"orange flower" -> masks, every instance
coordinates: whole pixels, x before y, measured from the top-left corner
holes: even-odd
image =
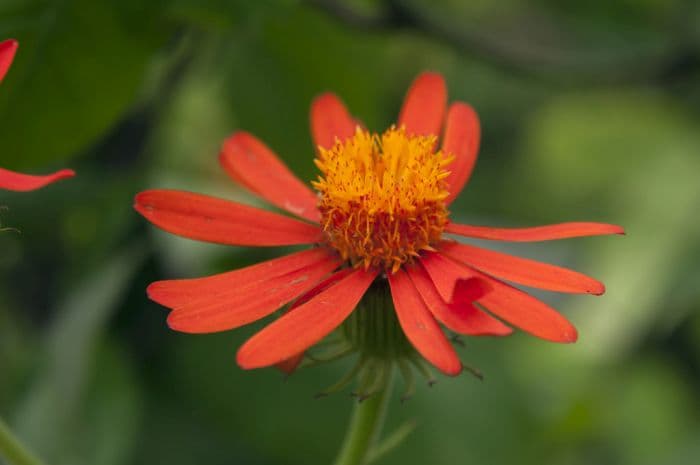
[[[38,176],[23,174],[0,168],[0,189],[15,191],[29,191],[38,189],[58,180],[74,176],[75,173],[71,170],[64,169],[45,176]],[[0,42],[0,82],[2,82],[11,65],[18,47],[18,41],[11,39]]]
[[[597,223],[569,223],[521,229],[503,229],[450,223],[448,207],[469,179],[476,160],[480,135],[478,116],[468,104],[456,102],[447,109],[446,86],[440,74],[426,72],[417,78],[408,92],[396,126],[379,135],[369,133],[348,112],[342,102],[333,94],[320,95],[311,106],[311,130],[317,149],[318,180],[313,183],[317,194],[296,178],[269,148],[249,133],[238,132],[225,141],[220,156],[221,165],[234,181],[277,207],[301,218],[295,219],[225,200],[174,190],[149,190],[136,195],[135,209],[155,225],[171,233],[198,240],[230,245],[263,246],[310,244],[311,248],[249,267],[205,278],[154,282],[148,289],[149,298],[171,309],[167,323],[175,330],[191,333],[205,333],[230,330],[267,316],[291,302],[289,311],[245,342],[236,356],[240,366],[249,369],[277,364],[292,370],[303,352],[334,330],[352,313],[372,283],[388,284],[400,326],[408,340],[423,357],[447,375],[457,375],[463,366],[439,323],[461,335],[506,335],[512,331],[506,323],[553,342],[574,342],[577,330],[553,308],[501,280],[558,292],[603,294],[603,283],[567,269],[455,242],[447,234],[503,241],[539,241],[584,236],[624,233],[620,226]],[[444,131],[440,149],[436,149],[440,131]]]

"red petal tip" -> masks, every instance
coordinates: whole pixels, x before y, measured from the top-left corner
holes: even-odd
[[[603,295],[606,291],[606,289],[604,284],[599,282],[599,286],[597,286],[594,288],[589,290],[589,294],[597,296]]]
[[[74,177],[76,174],[75,170],[69,169],[62,169],[49,176],[51,179],[50,181],[51,183],[59,180],[66,179]]]
[[[428,135],[440,136],[447,103],[447,89],[445,81],[441,74],[434,72],[422,72],[413,82],[408,90],[399,114],[398,123],[404,126],[409,134]]]
[[[572,331],[564,334],[560,342],[563,343],[573,343],[577,342],[578,338],[578,333],[575,327],[572,327]]]
[[[146,294],[149,299],[155,302],[158,302],[156,295],[158,292],[162,281],[157,281],[148,285],[146,289]]]
[[[61,180],[75,176],[75,171],[68,169],[63,169],[47,175],[35,175],[20,173],[0,168],[0,189],[2,189],[19,192],[25,192],[37,190],[55,182]]]
[[[171,311],[166,318],[166,322],[169,328],[172,330],[184,333],[196,334],[202,332],[192,331],[190,327],[187,323],[182,324],[184,323],[178,318],[178,314],[173,311]]]
[[[441,72],[431,70],[427,70],[422,72],[415,78],[414,82],[418,82],[419,80],[428,84],[435,86],[445,86],[445,80]]]
[[[18,47],[18,42],[14,39],[10,39],[0,42],[0,82],[2,81],[9,69],[13,61],[16,52]]]
[[[358,125],[356,121],[353,119],[342,100],[334,94],[329,92],[326,92],[316,97],[312,102],[310,112],[310,118],[311,134],[315,148],[321,147],[325,149],[329,149],[334,146],[336,140],[343,141],[353,136]]]

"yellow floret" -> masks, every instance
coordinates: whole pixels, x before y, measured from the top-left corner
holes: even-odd
[[[436,136],[409,136],[404,129],[392,127],[381,135],[372,134],[358,127],[354,136],[343,142],[339,141],[330,149],[319,148],[319,155],[315,161],[321,173],[314,186],[321,194],[319,208],[322,214],[322,224],[328,243],[340,253],[341,257],[356,266],[377,267],[394,272],[403,264],[411,261],[423,250],[432,250],[432,245],[438,241],[447,222],[448,213],[444,200],[448,195],[445,179],[449,174],[446,168],[454,158],[435,150]]]

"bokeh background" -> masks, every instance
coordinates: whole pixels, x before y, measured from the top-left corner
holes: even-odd
[[[339,447],[352,405],[347,393],[316,400],[313,395],[335,381],[348,366],[342,363],[306,369],[287,379],[273,369],[244,372],[235,365],[235,350],[259,325],[217,335],[195,336],[172,333],[165,325],[166,310],[145,299],[145,286],[156,279],[198,276],[231,269],[278,255],[280,251],[205,245],[159,233],[131,209],[133,194],[149,187],[181,188],[261,205],[229,181],[217,165],[221,141],[235,129],[247,129],[268,143],[303,180],[315,177],[307,111],[314,94],[333,89],[371,129],[382,130],[394,121],[406,88],[419,72],[428,68],[445,73],[451,98],[471,102],[479,112],[483,128],[482,150],[472,181],[452,208],[454,219],[478,224],[520,226],[577,220],[614,222],[626,226],[627,237],[600,237],[534,244],[489,244],[493,248],[572,267],[603,280],[609,289],[603,297],[540,295],[563,311],[580,329],[580,342],[566,346],[550,344],[520,333],[506,339],[468,338],[460,355],[487,375],[483,383],[467,375],[421,387],[410,402],[392,401],[386,433],[408,421],[417,425],[409,440],[377,462],[383,464],[631,464],[698,464],[700,454],[700,3],[694,0],[488,1],[350,0],[324,1],[130,0],[3,0],[0,5],[0,38],[16,37],[21,45],[14,65],[0,89],[0,166],[39,173],[62,167],[76,168],[79,176],[30,194],[0,192],[1,225],[19,229],[0,233],[0,416],[51,465],[192,464],[328,464]]]

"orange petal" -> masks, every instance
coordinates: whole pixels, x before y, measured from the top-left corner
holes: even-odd
[[[148,286],[147,293],[150,299],[166,307],[173,308],[186,305],[207,296],[252,285],[259,285],[273,278],[285,275],[310,266],[327,261],[332,256],[325,248],[312,248],[236,270],[202,278],[171,280],[157,281]]]
[[[227,173],[235,180],[254,193],[280,208],[303,218],[316,222],[320,221],[320,214],[317,208],[318,198],[304,183],[300,181],[266,145],[249,133],[239,131],[225,141],[219,159],[221,164]]]
[[[477,114],[471,106],[465,103],[458,102],[451,105],[448,112],[442,148],[443,153],[455,155],[455,159],[449,167],[450,174],[446,179],[449,195],[445,201],[448,205],[456,198],[468,181],[475,165],[480,143],[480,124]]]
[[[426,306],[420,295],[406,273],[402,269],[388,276],[393,301],[399,322],[406,336],[419,353],[427,360],[445,374],[454,376],[460,373],[462,369],[462,365],[454,349],[445,336],[435,319]]]
[[[300,297],[291,305],[287,311],[288,312],[292,311],[310,300],[321,292],[327,289],[349,274],[353,270],[350,268],[346,268],[338,272],[323,280],[312,289]],[[294,372],[303,359],[304,355],[304,351],[274,365],[275,367],[287,374]]]
[[[577,237],[616,234],[625,234],[624,228],[610,224],[590,222],[569,222],[557,224],[525,228],[496,228],[481,226],[464,225],[449,223],[444,231],[463,236],[482,239],[519,242],[532,242],[553,240]]]
[[[479,300],[479,304],[483,305],[489,312],[519,328],[537,337],[554,342],[568,343],[575,342],[578,338],[576,329],[571,323],[554,309],[543,302],[524,292],[502,282],[477,272],[486,280],[493,290]]]
[[[268,315],[315,286],[320,280],[334,270],[340,264],[336,258],[328,256],[325,260],[288,273],[241,287],[229,288],[215,293],[203,294],[197,299],[175,308],[168,316],[168,324],[174,330],[191,333],[207,333],[228,330],[250,323]]]
[[[429,276],[422,266],[407,267],[407,272],[411,280],[423,299],[427,307],[434,316],[448,328],[456,333],[476,336],[485,335],[503,336],[513,333],[510,328],[488,314],[482,311],[469,302],[447,303],[442,299]]]
[[[18,47],[18,42],[13,39],[10,39],[0,42],[0,82],[2,82],[10,67],[13,61],[16,52]]]
[[[244,369],[258,368],[276,364],[305,350],[322,339],[344,321],[355,308],[376,276],[378,272],[359,269],[354,271],[307,302],[270,324],[247,341],[237,352],[237,362]]]
[[[38,176],[19,173],[0,168],[0,189],[22,192],[36,190],[56,181],[63,179],[72,177],[75,175],[74,171],[68,169],[64,169],[48,175]]]
[[[407,92],[399,117],[399,126],[404,125],[408,134],[439,136],[442,125],[447,102],[447,91],[445,81],[440,74],[432,72],[424,72],[416,78]]]
[[[352,117],[341,100],[332,93],[324,93],[313,100],[310,113],[312,138],[316,147],[320,146],[328,150],[334,146],[336,139],[342,141],[353,136],[358,125]]]
[[[540,262],[468,245],[454,242],[442,242],[439,247],[440,252],[457,261],[463,262],[490,275],[527,286],[559,292],[580,293],[587,293],[601,296],[606,290],[602,283],[583,274],[564,268]]]
[[[459,301],[470,303],[477,300],[490,290],[488,285],[482,280],[477,272],[459,265],[437,253],[426,253],[421,257],[420,262],[426,270],[438,292],[444,301],[451,303],[456,301],[456,296],[460,296]]]
[[[230,201],[188,192],[171,190],[149,190],[137,194],[134,208],[155,225],[171,233],[193,239],[221,244],[238,245],[271,246],[315,243],[321,241],[321,232],[319,227],[280,215]]]

